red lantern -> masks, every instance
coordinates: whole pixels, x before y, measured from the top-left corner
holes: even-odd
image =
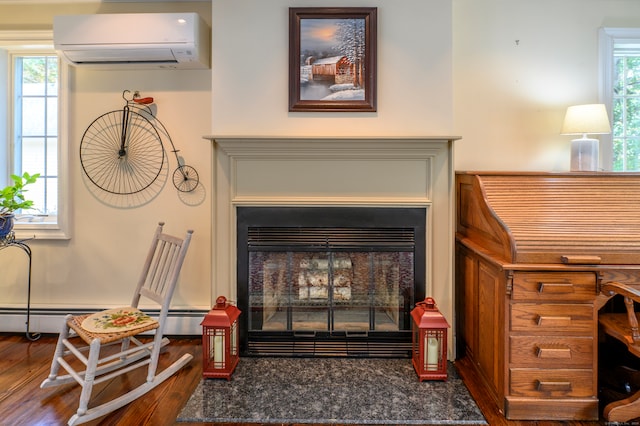
[[[201,323],[203,330],[202,340],[203,356],[203,378],[225,378],[229,380],[239,360],[239,356],[238,319],[241,312],[237,307],[230,304],[224,296],[221,296],[216,299],[216,304],[209,312]]]
[[[428,297],[422,302],[417,303],[411,314],[413,320],[412,327],[412,358],[413,364],[420,381],[429,380],[447,380],[447,329],[450,327],[443,315],[439,311],[433,298]]]

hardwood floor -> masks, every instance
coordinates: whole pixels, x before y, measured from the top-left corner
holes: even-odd
[[[10,334],[0,334],[0,421],[0,425],[64,425],[76,411],[81,387],[73,384],[44,389],[39,388],[40,383],[47,377],[56,341],[58,335],[44,335],[35,342],[28,341],[24,335]],[[159,370],[172,363],[186,352],[194,354],[192,362],[162,384],[131,404],[87,425],[173,425],[178,414],[201,379],[201,338],[173,339],[166,352],[160,358]],[[110,396],[128,390],[143,382],[146,375],[146,369],[140,368],[129,374],[98,385],[94,389],[94,403],[100,403],[110,399]]]
[[[48,373],[57,335],[43,335],[39,341],[30,342],[21,334],[0,333],[0,426],[64,425],[75,412],[79,395],[79,386],[72,385],[43,389],[38,388]],[[100,419],[86,424],[91,425],[174,425],[176,417],[201,379],[201,340],[199,336],[191,337],[174,337],[165,354],[160,357],[160,369],[187,353],[195,355],[190,364],[156,388],[136,401]],[[596,426],[599,422],[506,421],[487,398],[465,363],[461,361],[456,364],[470,391],[491,426],[550,426],[555,425],[578,426]],[[93,402],[97,403],[110,399],[112,395],[128,390],[144,379],[145,369],[138,369],[125,378],[120,377],[97,386]],[[178,424],[188,426],[187,422]]]

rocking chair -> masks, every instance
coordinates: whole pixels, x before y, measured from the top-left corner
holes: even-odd
[[[625,344],[629,353],[635,357],[640,358],[640,332],[638,326],[638,315],[634,308],[634,302],[640,302],[640,289],[617,282],[610,282],[602,285],[601,292],[605,295],[611,297],[617,295],[623,295],[626,313],[604,313],[599,315],[599,322],[601,329],[605,334],[614,338]],[[608,403],[604,408],[603,417],[610,422],[626,422],[640,417],[640,390],[626,398]]]
[[[150,391],[183,367],[194,357],[187,353],[161,372],[156,374],[161,349],[170,342],[163,334],[170,303],[193,231],[189,229],[184,239],[164,234],[162,230],[164,223],[160,222],[153,237],[152,243],[139,280],[130,307],[112,309],[94,314],[77,316],[71,315],[66,316],[56,347],[49,376],[40,384],[42,388],[77,382],[82,388],[77,413],[68,420],[69,425],[84,423],[102,416],[122,407]],[[88,409],[94,385],[109,380],[148,364],[146,382],[110,401]],[[158,319],[153,319],[137,308],[142,296],[161,305]],[[153,340],[147,343],[142,342],[135,336],[155,329]],[[119,352],[109,351],[101,358],[100,350],[112,345],[119,345]],[[61,365],[68,374],[58,376]],[[88,357],[83,353],[88,351]]]

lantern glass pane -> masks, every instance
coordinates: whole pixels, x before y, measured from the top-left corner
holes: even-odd
[[[440,369],[442,358],[442,344],[443,334],[442,330],[427,330],[424,334],[424,339],[423,343],[424,347],[424,370],[429,371],[436,371]]]
[[[231,326],[230,334],[231,336],[231,344],[230,348],[231,356],[235,356],[239,353],[237,353],[238,349],[238,332],[237,321],[234,321]]]
[[[220,369],[224,368],[226,363],[225,336],[225,329],[209,329],[209,363],[212,368],[216,369]]]

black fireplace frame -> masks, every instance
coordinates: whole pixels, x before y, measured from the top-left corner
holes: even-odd
[[[242,356],[268,355],[291,356],[331,356],[376,357],[380,356],[397,357],[409,357],[411,348],[411,330],[387,332],[313,334],[270,332],[261,331],[258,335],[249,333],[249,249],[248,244],[250,228],[259,227],[275,228],[292,226],[322,228],[409,228],[413,230],[415,244],[414,253],[414,288],[409,310],[419,301],[425,299],[426,265],[426,208],[414,207],[270,207],[240,206],[236,208],[237,228],[237,305],[245,314],[240,316],[240,352]]]

